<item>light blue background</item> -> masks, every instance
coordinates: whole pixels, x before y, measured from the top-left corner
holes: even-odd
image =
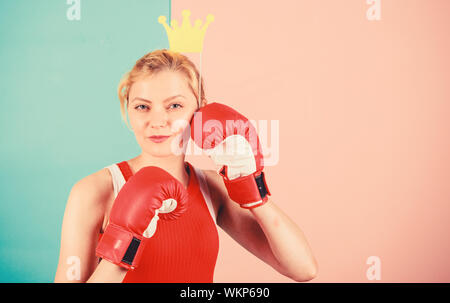
[[[158,16],[163,15],[170,17],[170,0],[81,0],[81,21],[67,21],[66,12],[70,6],[65,0],[1,0],[0,5],[0,66],[1,70],[0,93],[1,106],[0,115],[0,142],[1,148],[0,191],[0,282],[53,282],[58,260],[62,219],[67,198],[73,184],[82,178],[108,165],[136,156],[140,151],[133,135],[121,120],[117,86],[123,74],[132,68],[137,59],[157,48],[169,48],[164,28],[157,21]]]

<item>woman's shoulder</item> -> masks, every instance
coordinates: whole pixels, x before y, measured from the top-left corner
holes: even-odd
[[[101,169],[79,180],[73,185],[68,198],[64,218],[65,224],[78,231],[82,225],[84,229],[88,229],[92,228],[96,230],[100,230],[107,209],[114,195],[111,183],[111,177],[107,169]]]
[[[217,182],[219,176],[216,171],[209,169],[201,169],[201,170],[205,176],[207,180],[213,182]]]
[[[94,201],[99,202],[106,201],[110,198],[114,191],[112,181],[112,176],[107,168],[104,168],[84,177],[78,181],[74,184],[71,191],[71,195],[74,195],[78,197],[82,197],[88,201]]]
[[[219,208],[228,196],[226,187],[225,186],[222,178],[215,170],[211,170],[207,169],[205,170],[202,169],[203,174],[204,174],[207,185],[211,195],[214,199],[213,200],[218,204]]]

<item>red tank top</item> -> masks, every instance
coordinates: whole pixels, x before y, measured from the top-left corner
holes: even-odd
[[[219,239],[217,229],[200,189],[199,183],[194,169],[190,163],[185,162],[186,168],[189,174],[188,191],[189,197],[187,210],[179,219],[169,221],[159,220],[155,234],[148,241],[137,269],[128,271],[122,283],[212,283],[219,247]],[[127,162],[123,161],[118,165],[126,181],[131,177],[132,172]]]

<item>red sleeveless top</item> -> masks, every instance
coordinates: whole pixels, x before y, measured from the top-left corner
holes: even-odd
[[[189,198],[186,212],[179,219],[167,221],[158,220],[156,232],[147,242],[138,268],[128,271],[122,283],[212,283],[219,247],[219,238],[215,223],[208,209],[206,202],[200,189],[199,183],[194,169],[190,163],[184,162],[189,175],[188,190]],[[126,181],[131,177],[132,172],[127,162],[123,161],[118,165]]]

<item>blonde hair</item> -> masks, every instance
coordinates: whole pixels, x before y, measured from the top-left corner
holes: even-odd
[[[203,80],[193,62],[187,57],[179,53],[164,49],[160,49],[151,52],[145,55],[137,61],[132,70],[126,73],[121,80],[118,86],[118,95],[120,103],[122,117],[128,127],[126,115],[129,93],[131,85],[143,77],[155,74],[161,71],[167,70],[180,72],[186,76],[189,87],[198,101],[198,107],[201,107],[202,102],[206,100],[204,93],[204,87]]]

